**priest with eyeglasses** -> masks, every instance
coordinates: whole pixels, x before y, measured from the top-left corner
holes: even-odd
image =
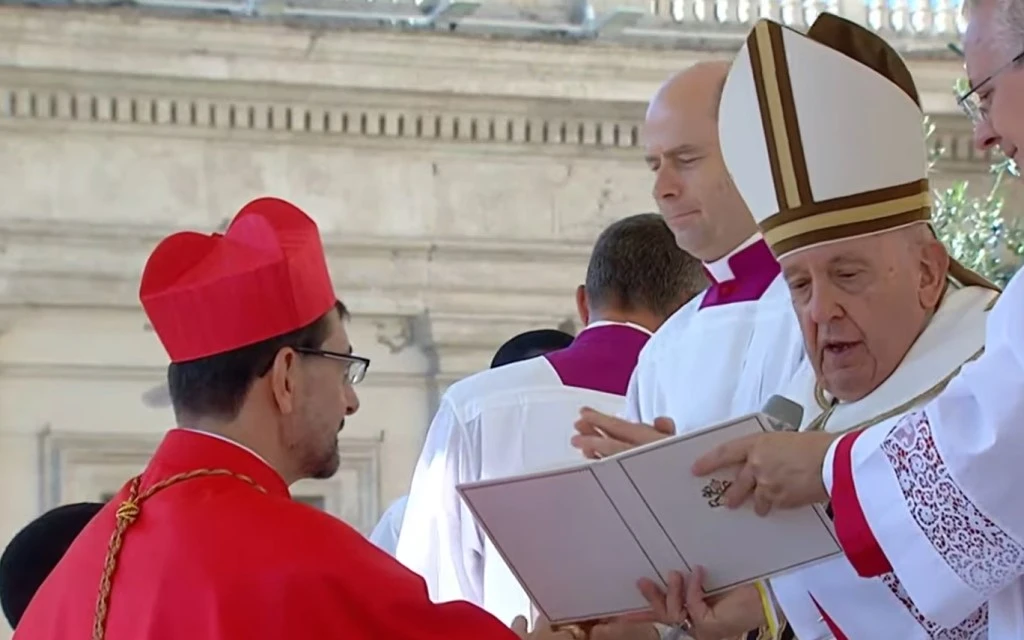
[[[33,597],[15,632],[14,640],[292,640],[555,640],[569,637],[542,624],[530,635],[521,619],[513,631],[482,610],[463,602],[431,604],[422,580],[337,518],[293,500],[288,487],[302,478],[330,478],[339,468],[338,435],[360,404],[353,387],[363,379],[371,362],[355,353],[345,330],[346,308],[336,297],[316,224],[297,207],[280,199],[262,198],[245,205],[224,234],[176,233],[160,242],[145,265],[140,288],[141,303],[170,360],[167,379],[178,427],[169,431],[144,470],[125,484],[85,527]]]

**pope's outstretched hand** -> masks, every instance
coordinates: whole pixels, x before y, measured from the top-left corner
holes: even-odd
[[[831,444],[838,436],[828,432],[776,432],[751,435],[730,441],[716,447],[697,460],[691,470],[696,476],[705,476],[723,468],[739,466],[739,473],[724,495],[724,502],[731,508],[736,508],[752,497],[755,511],[764,516],[774,508],[793,508],[829,500],[822,476],[824,459]]]
[[[650,443],[675,434],[675,424],[670,418],[656,418],[653,425],[627,421],[595,410],[585,406],[580,412],[580,416],[574,425],[577,432],[571,439],[572,446],[582,451],[585,457],[593,459],[607,457],[638,446]]]

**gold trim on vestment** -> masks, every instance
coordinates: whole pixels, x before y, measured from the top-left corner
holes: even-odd
[[[801,207],[783,209],[759,223],[759,228],[776,256],[780,256],[805,247],[841,239],[866,235],[930,220],[932,199],[928,180],[922,179],[902,184],[821,201],[808,201]]]
[[[976,286],[996,291],[1001,293],[1002,289],[998,286],[983,276],[966,267],[951,256],[948,270],[948,274],[951,278],[962,286]],[[994,306],[995,302],[998,297],[997,295],[990,304]]]
[[[803,174],[800,178],[806,178],[806,167],[797,167],[797,156],[803,158],[798,129],[794,126],[792,89],[789,83],[788,70],[780,25],[768,22],[760,22],[755,27],[752,36],[754,46],[749,48],[756,84],[762,89],[757,93],[761,104],[762,121],[767,145],[775,152],[770,154],[774,161],[773,175],[781,189],[777,194],[780,208],[790,208],[799,207],[805,199],[801,197],[806,189],[798,185],[798,172]]]
[[[784,42],[784,26],[769,20],[760,20],[748,36],[747,47],[778,212],[757,224],[776,257],[807,247],[837,240],[867,235],[930,220],[932,201],[927,179],[819,202],[813,197]],[[861,62],[898,86],[919,104],[913,80],[898,54],[888,46],[877,47],[879,37],[848,21],[826,14],[817,19],[808,34],[809,38]],[[984,279],[968,271],[958,264],[951,265],[950,272],[965,284],[986,286]]]
[[[113,583],[127,531],[138,519],[142,511],[142,507],[151,497],[167,488],[196,478],[229,477],[242,481],[262,493],[267,495],[267,490],[250,477],[227,469],[218,468],[212,469],[205,468],[177,474],[157,482],[147,489],[142,490],[142,476],[138,475],[129,481],[127,498],[119,505],[115,515],[115,525],[109,540],[96,601],[91,640],[105,640]]]
[[[748,51],[779,213],[760,222],[759,226],[767,242],[777,256],[815,244],[887,230],[930,218],[931,198],[927,179],[817,203],[811,192],[809,174],[801,138],[781,25],[770,21],[760,21],[748,37]]]
[[[875,417],[839,431],[831,432],[839,435],[865,429],[906,413],[920,404],[924,404],[938,396],[959,373],[963,366],[979,358],[985,352],[983,347],[941,380],[930,388],[898,406]],[[835,409],[842,405],[837,399],[833,398],[831,405],[821,414],[811,421],[806,430],[826,430],[828,420],[833,414]],[[820,385],[815,382],[815,397],[817,401],[819,395]],[[820,392],[821,397],[824,398],[824,393]]]
[[[779,210],[798,208],[812,202],[809,174],[799,129],[793,92],[785,50],[782,25],[769,21],[760,21],[748,37],[748,49],[769,161]]]
[[[836,235],[840,238],[849,236],[848,226],[883,220],[882,229],[900,226],[919,220],[926,221],[930,218],[931,195],[926,192],[913,195],[845,209],[825,210],[792,221],[762,232],[766,240],[771,246],[778,246],[785,241],[804,236],[802,244],[807,243],[806,236],[814,233],[818,238],[822,237],[819,233],[827,230],[838,231]],[[898,216],[899,220],[894,224],[893,218]],[[904,220],[902,216],[909,215],[909,219]]]
[[[983,347],[969,358],[945,378],[928,390],[909,401],[910,407],[903,405],[889,412],[845,430],[841,433],[869,427],[907,411],[917,403],[927,402],[933,397],[928,395],[938,387],[937,396],[959,372],[964,365],[978,358],[985,351]],[[823,411],[811,421],[805,430],[822,430],[834,411],[842,404],[835,398],[829,400],[826,396],[820,381],[816,379],[814,385],[813,396],[818,406]],[[1000,297],[1001,289],[985,280],[989,288],[999,292],[986,305],[982,311],[986,313],[992,310]],[[970,274],[975,273],[962,267]],[[980,285],[971,285],[961,285],[961,287]]]

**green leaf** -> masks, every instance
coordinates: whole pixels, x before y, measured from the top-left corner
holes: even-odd
[[[1019,168],[1012,160],[999,155],[993,161],[990,170],[990,183],[981,197],[971,195],[968,181],[962,180],[945,189],[934,191],[932,219],[933,227],[952,255],[963,264],[1000,285],[1005,285],[1024,261],[1024,225],[1018,220],[1008,220],[1003,217],[1004,196],[1003,183],[1008,176],[1019,177]],[[942,150],[931,142],[936,127],[926,117],[924,125],[929,142],[929,169],[933,170]]]

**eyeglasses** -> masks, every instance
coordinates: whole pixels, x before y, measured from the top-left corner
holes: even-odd
[[[1005,71],[1024,59],[1024,50],[1022,52],[974,86],[968,91],[957,99],[957,103],[961,107],[973,124],[977,125],[986,120],[988,116],[988,106],[980,97],[979,92],[986,84],[990,83],[997,77]]]
[[[370,364],[370,359],[359,356],[312,348],[298,347],[292,347],[296,352],[308,355],[312,355],[343,362],[347,364],[346,372],[347,382],[352,385],[356,385],[363,380]]]

